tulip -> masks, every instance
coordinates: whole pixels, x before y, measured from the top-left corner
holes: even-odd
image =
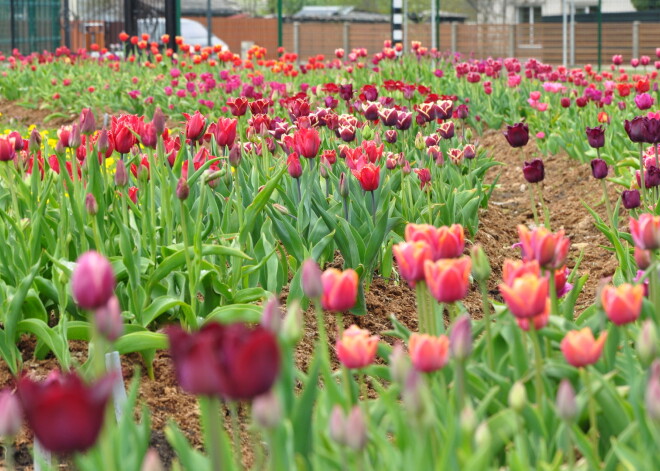
[[[318,265],[312,258],[303,261],[301,279],[303,292],[305,296],[311,299],[315,299],[321,297],[323,294],[323,290],[322,273]]]
[[[71,284],[74,299],[81,308],[91,310],[105,306],[113,295],[116,282],[112,266],[107,258],[95,251],[88,251],[81,256],[77,261],[76,267],[73,271]]]
[[[113,123],[112,135],[114,139],[114,145],[116,150],[121,154],[128,154],[131,150],[133,146],[137,143],[137,139],[132,130],[125,121],[114,120]]]
[[[98,211],[98,204],[93,194],[92,193],[88,193],[85,197],[85,208],[88,214],[92,216],[96,215]]]
[[[117,297],[113,295],[105,305],[95,310],[94,315],[94,321],[97,331],[105,338],[112,343],[121,336],[124,330],[124,326],[123,319],[121,315],[121,309]]]
[[[654,422],[660,422],[660,360],[655,360],[652,365],[650,377],[647,385],[645,397],[645,403],[648,415]]]
[[[386,131],[385,132],[385,139],[388,143],[392,144],[396,143],[398,138],[398,134],[396,130],[388,130]]]
[[[507,141],[511,147],[516,148],[525,146],[528,142],[529,138],[529,129],[527,124],[523,123],[517,123],[513,125],[507,125],[507,130],[504,134]]]
[[[450,335],[450,343],[452,356],[458,360],[465,360],[470,354],[472,350],[472,337],[471,324],[469,315],[461,315],[453,324]]]
[[[638,247],[634,247],[634,258],[640,270],[646,270],[650,265],[652,261],[651,259],[651,255],[650,251],[641,249]]]
[[[324,310],[340,312],[346,311],[354,307],[357,299],[358,283],[358,276],[354,269],[348,269],[343,271],[333,268],[329,268],[323,273],[321,278],[323,287],[323,293],[321,299],[322,306]]]
[[[562,420],[568,423],[572,423],[578,416],[578,409],[575,391],[569,380],[563,379],[560,383],[557,393],[556,403],[557,413]]]
[[[534,274],[527,273],[515,279],[509,284],[504,283],[499,285],[500,292],[512,314],[519,318],[531,318],[542,314],[546,308],[548,293],[548,279],[545,277],[540,277]]]
[[[293,143],[295,151],[301,156],[310,159],[315,157],[318,153],[320,145],[320,137],[318,131],[312,127],[308,129],[299,129],[293,136]]]
[[[660,216],[655,216],[648,213],[642,213],[637,220],[631,217],[630,220],[630,232],[635,245],[641,249],[648,250],[654,250],[660,248]]]
[[[155,130],[157,135],[162,135],[165,130],[166,119],[159,105],[155,108],[151,123]]]
[[[601,292],[601,302],[607,316],[615,325],[623,325],[634,321],[640,316],[644,294],[644,289],[642,285],[622,284],[616,287],[609,285],[604,287]]]
[[[198,332],[188,333],[179,327],[170,327],[167,331],[170,343],[170,350],[178,382],[185,391],[198,395],[220,396],[232,400],[246,400],[254,398],[269,391],[277,377],[280,366],[280,354],[277,340],[273,333],[261,326],[249,327],[241,323],[226,325],[215,323],[207,323]]]
[[[491,274],[491,267],[486,254],[483,248],[480,244],[474,244],[471,250],[472,268],[472,276],[478,281],[485,281],[489,279]]]
[[[527,403],[527,396],[526,392],[525,387],[521,381],[516,381],[513,385],[509,392],[508,401],[509,405],[515,412],[520,413],[523,411]]]
[[[0,438],[13,437],[19,433],[22,422],[22,413],[20,404],[18,399],[14,393],[8,389],[0,390]]]
[[[25,376],[19,381],[17,393],[28,423],[42,446],[53,453],[66,454],[87,451],[96,441],[102,426],[105,414],[105,407],[110,396],[115,379],[115,375],[107,375],[88,387],[76,373],[61,373],[54,370],[45,381],[37,382]]]
[[[537,315],[530,318],[516,317],[517,325],[524,331],[528,332],[533,324],[534,330],[538,331],[547,325],[549,321],[551,309],[551,302],[549,298],[545,300],[546,302],[545,308],[543,312]]]
[[[465,245],[464,230],[461,224],[454,224],[451,226],[443,226],[439,228],[426,224],[407,224],[405,231],[405,238],[407,242],[420,241],[425,241],[432,248],[432,260],[434,261],[445,258],[455,258],[460,257],[463,253]]]
[[[140,471],[164,471],[164,468],[159,456],[158,452],[153,448],[149,448],[146,453],[140,469]]]
[[[505,260],[503,265],[502,276],[504,283],[511,287],[514,281],[518,278],[526,274],[531,274],[537,277],[540,277],[540,267],[537,260],[532,260],[527,262],[519,260]]]
[[[206,117],[196,110],[192,116],[186,113],[182,113],[186,119],[186,123],[185,130],[186,138],[194,142],[200,140],[203,136],[206,129]]]
[[[634,100],[637,107],[641,110],[645,110],[650,108],[653,106],[654,100],[648,93],[641,93],[636,96]]]
[[[16,154],[14,144],[10,140],[6,138],[0,137],[0,162],[4,162],[8,161],[13,160]]]
[[[28,147],[31,153],[37,153],[40,149],[42,141],[41,133],[35,129],[33,129],[30,134]],[[2,161],[2,153],[0,150],[0,161]],[[0,140],[1,142],[1,137]]]
[[[592,176],[597,179],[603,179],[607,177],[609,169],[606,162],[602,159],[596,158],[597,159],[592,159],[590,163],[592,171]]]
[[[624,127],[631,141],[637,143],[642,143],[646,141],[646,128],[647,118],[638,116],[631,121],[625,120]]]
[[[423,189],[428,185],[430,188],[431,175],[430,170],[427,168],[424,168],[420,169],[416,169],[414,170],[418,177],[420,181],[420,188]]]
[[[287,169],[289,174],[292,178],[297,179],[301,176],[303,171],[301,163],[297,153],[293,152],[287,157]]]
[[[639,190],[633,189],[635,190],[623,190],[621,197],[623,206],[627,209],[633,209],[638,208],[641,204],[641,199]]]
[[[596,363],[601,355],[603,347],[607,337],[607,332],[603,332],[596,341],[591,330],[588,326],[580,330],[569,331],[564,337],[560,345],[563,354],[567,362],[575,367],[584,367]]]
[[[242,116],[246,114],[248,105],[248,101],[246,97],[239,97],[235,98],[230,98],[227,102],[227,106],[229,107],[230,111],[233,116]]]
[[[658,334],[654,322],[650,319],[646,319],[642,324],[636,342],[637,351],[641,361],[644,366],[648,366],[658,355]]]
[[[540,159],[534,159],[529,162],[525,161],[523,167],[523,175],[526,181],[530,183],[536,183],[540,182],[544,180],[544,162]]]
[[[604,146],[605,132],[602,125],[593,128],[587,127],[586,130],[586,134],[588,139],[589,145],[593,148],[600,148]]]
[[[252,416],[257,424],[261,427],[267,430],[271,430],[275,428],[280,424],[283,415],[282,406],[275,391],[272,390],[262,395],[255,398],[252,403]]]
[[[356,177],[364,191],[374,191],[378,188],[380,180],[380,167],[370,162],[359,166],[357,170],[352,170],[353,175]]]
[[[523,261],[537,260],[540,266],[546,268],[558,268],[564,265],[566,260],[570,244],[570,240],[564,236],[564,230],[552,234],[546,227],[538,227],[530,232],[524,225],[519,225],[518,230],[520,241]]]
[[[432,252],[431,248],[427,242],[421,240],[414,242],[404,242],[397,244],[392,247],[393,253],[398,265],[401,277],[406,280],[411,288],[415,287],[417,281],[421,281],[425,279],[424,268],[425,261],[432,259]]]
[[[237,119],[227,118],[220,117],[217,123],[214,123],[209,126],[209,132],[213,135],[218,146],[222,149],[226,147],[232,147],[236,138]]]
[[[355,405],[351,410],[348,416],[345,424],[346,426],[346,432],[345,436],[346,440],[346,445],[354,451],[361,451],[366,445],[368,437],[367,436],[367,430],[365,418],[361,408],[359,405]]]
[[[434,336],[426,334],[412,333],[409,340],[409,351],[412,364],[417,371],[424,372],[432,372],[443,368],[447,363],[449,359],[450,345],[450,340],[446,335]]]
[[[425,279],[430,292],[439,303],[451,303],[463,299],[467,294],[469,283],[469,277],[471,269],[471,259],[468,257],[462,257],[457,259],[441,259],[434,262],[427,259],[424,265]]]
[[[94,115],[92,111],[88,108],[83,108],[80,115],[79,122],[80,128],[80,132],[85,135],[91,134],[95,131],[96,127]]]
[[[455,126],[453,122],[451,121],[447,121],[443,123],[439,127],[438,131],[440,135],[443,139],[450,139],[454,137],[455,131]]]
[[[344,331],[341,338],[337,341],[336,348],[337,357],[342,364],[350,369],[358,369],[363,368],[373,363],[377,350],[379,338],[377,335],[370,336],[369,331],[362,329],[355,325],[353,325]]]

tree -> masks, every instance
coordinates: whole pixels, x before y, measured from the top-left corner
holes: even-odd
[[[660,9],[660,0],[631,0],[634,7],[639,11],[649,10]]]

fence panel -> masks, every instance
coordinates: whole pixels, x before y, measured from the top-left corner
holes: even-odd
[[[3,13],[0,17],[0,50],[7,51],[16,48],[23,52],[53,50],[61,44],[61,34],[59,20],[60,0],[0,0],[0,9]]]

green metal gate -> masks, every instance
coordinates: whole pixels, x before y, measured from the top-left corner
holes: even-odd
[[[61,5],[60,0],[0,0],[0,40],[0,50],[6,53],[17,47],[23,53],[47,50],[52,51],[61,45],[61,37],[60,14]]]

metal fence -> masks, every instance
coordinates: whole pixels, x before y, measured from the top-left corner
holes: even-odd
[[[117,36],[123,31],[130,35],[149,34],[156,40],[164,33],[170,34],[172,48],[178,31],[179,17],[178,4],[177,0],[0,0],[0,11],[9,13],[0,15],[0,51],[17,48],[23,53],[46,50],[53,50],[63,44],[74,50],[81,48],[89,48],[93,44],[112,50],[118,50],[122,47]]]

